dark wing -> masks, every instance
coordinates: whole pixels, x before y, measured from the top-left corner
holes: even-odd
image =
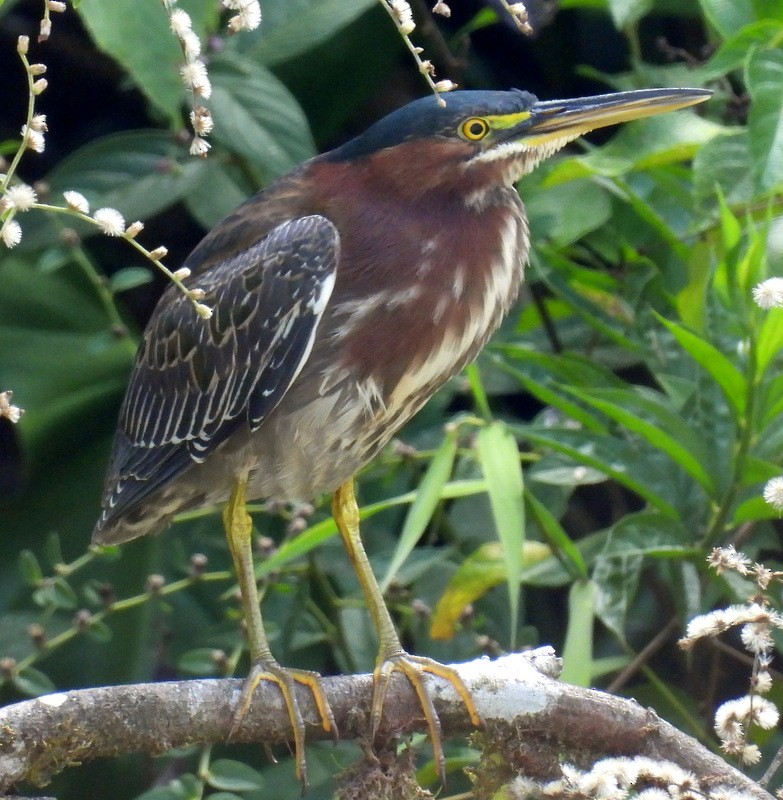
[[[145,332],[120,413],[101,517],[94,537],[159,490],[191,466],[204,460],[244,422],[255,430],[280,401],[310,355],[317,327],[334,286],[339,252],[339,235],[334,225],[322,216],[307,216],[281,224],[256,243],[198,275],[191,287],[205,291],[204,303],[214,310],[208,322],[197,316],[190,301],[174,287],[169,288],[156,309]]]

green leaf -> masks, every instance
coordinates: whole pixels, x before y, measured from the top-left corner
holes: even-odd
[[[732,250],[739,244],[742,234],[742,229],[739,221],[730,208],[722,192],[718,191],[717,195],[718,197],[720,212],[720,226],[721,240],[724,248],[727,252]]]
[[[570,354],[550,355],[515,345],[506,345],[499,348],[512,359],[526,362],[532,366],[542,368],[554,376],[581,385],[587,385],[620,383],[615,376],[578,356]],[[519,381],[526,390],[543,404],[559,410],[568,417],[578,422],[586,429],[605,435],[608,431],[606,425],[596,416],[587,411],[580,405],[564,397],[561,392],[555,390],[551,381],[546,383],[527,373],[519,370],[510,365],[506,359],[494,358],[493,363],[499,368]]]
[[[667,516],[676,517],[678,513],[667,500],[649,486],[649,481],[629,473],[634,469],[639,467],[640,460],[626,444],[610,437],[597,438],[590,433],[565,429],[542,429],[529,426],[517,426],[515,429],[520,437],[539,446],[549,448],[569,456],[579,463],[598,469],[617,482],[637,494]]]
[[[560,678],[563,682],[578,686],[586,687],[590,685],[592,674],[593,652],[593,624],[596,593],[595,584],[589,580],[582,579],[574,582],[570,588],[568,602],[568,622],[563,651],[563,671]]]
[[[696,455],[700,449],[693,432],[678,415],[664,404],[663,398],[650,391],[643,391],[640,386],[634,391],[619,389],[592,390],[588,391],[567,387],[562,388],[643,438],[656,448],[665,453],[691,476],[711,495],[714,491],[714,480],[702,464],[707,461],[703,454]],[[630,410],[629,406],[654,417],[656,421],[652,423]]]
[[[525,524],[523,494],[523,479],[517,443],[512,433],[503,423],[495,422],[479,430],[476,444],[479,460],[486,480],[490,503],[497,533],[503,549],[510,606],[510,644],[514,648],[519,615],[519,598],[522,568],[522,551],[525,534]]]
[[[264,184],[289,171],[295,166],[315,154],[315,147],[305,115],[293,96],[284,85],[270,72],[250,61],[230,54],[224,54],[211,61],[210,72],[213,88],[209,103],[215,122],[211,139],[244,160],[251,169],[259,183]]]
[[[205,648],[195,648],[187,651],[181,655],[177,662],[177,667],[180,672],[188,673],[188,674],[205,676],[218,674],[218,671],[214,656],[215,648],[203,647]]]
[[[615,27],[619,30],[624,30],[636,24],[652,7],[652,0],[608,0],[608,5]]]
[[[687,278],[687,282],[674,298],[674,305],[680,319],[688,326],[699,332],[705,331],[707,319],[707,295],[712,286],[714,267],[713,269],[714,251],[713,245],[704,240],[700,240],[694,243],[689,257],[684,265]]]
[[[464,374],[468,382],[477,412],[485,419],[491,419],[491,411],[486,390],[483,383],[480,371],[476,363],[470,363],[464,369]]]
[[[49,677],[40,671],[28,666],[15,673],[11,681],[13,685],[19,692],[32,697],[36,697],[54,692],[56,691],[56,687]]]
[[[272,66],[295,57],[327,41],[340,30],[376,4],[376,0],[310,0],[306,2],[282,4],[279,8],[282,13],[266,31],[264,36],[259,37],[251,52],[261,63]]]
[[[109,288],[114,293],[122,292],[148,283],[152,281],[153,277],[150,269],[142,267],[127,267],[121,269],[109,277]]]
[[[715,187],[719,186],[727,202],[733,205],[749,202],[753,195],[753,179],[749,137],[747,129],[743,128],[731,133],[716,137],[703,145],[696,154],[693,161],[693,188],[695,199],[701,207],[714,207],[716,194]]]
[[[171,135],[158,131],[134,131],[106,136],[88,143],[61,161],[47,176],[54,203],[63,206],[62,191],[77,190],[87,198],[93,211],[100,207],[115,207],[128,222],[147,219],[186,197],[197,186],[204,167],[204,160],[191,158],[182,146]],[[25,226],[25,235],[20,247],[35,247],[58,242],[60,229],[66,224],[85,236],[98,233],[98,227],[64,216],[38,213]]]
[[[747,70],[747,86],[752,99],[748,120],[749,139],[756,186],[763,191],[774,189],[783,183],[783,93],[781,89],[783,82],[783,51],[777,50],[758,50],[751,55]]]
[[[243,763],[227,759],[220,759],[210,764],[207,782],[211,787],[219,790],[244,792],[256,790],[262,788],[264,783],[263,778],[259,773]]]
[[[385,592],[395,577],[399,569],[416,545],[427,527],[437,506],[441,500],[444,487],[451,475],[457,450],[458,430],[452,429],[447,433],[438,449],[435,453],[418,487],[415,500],[409,508],[398,542],[384,578],[380,583],[381,593]]]
[[[781,517],[781,512],[777,510],[764,500],[762,496],[756,496],[748,499],[739,504],[732,514],[731,525],[739,525],[751,522],[757,522],[763,520],[779,520]]]
[[[766,312],[758,334],[756,349],[758,371],[760,375],[764,373],[783,347],[783,309],[775,308]]]
[[[64,560],[61,547],[60,537],[56,532],[52,532],[47,537],[45,545],[45,551],[46,558],[50,566],[55,567],[64,563]]]
[[[254,188],[247,175],[240,170],[233,157],[224,159],[213,151],[205,162],[200,181],[184,199],[186,207],[204,229],[209,230],[226,217],[252,194]]]
[[[688,531],[681,521],[672,519],[652,511],[644,511],[626,515],[611,528],[610,533],[601,554],[602,558],[628,557],[677,558],[699,554],[699,547],[693,544],[697,535]]]
[[[680,111],[637,121],[623,127],[608,144],[587,154],[558,164],[549,175],[547,185],[591,174],[609,177],[619,177],[629,172],[649,169],[653,167],[690,160],[700,147],[715,137],[730,131],[729,127],[704,119],[692,111]]]
[[[86,629],[85,634],[87,637],[94,641],[104,643],[110,641],[113,637],[112,631],[107,624],[100,620],[92,620]]]
[[[554,246],[563,247],[576,241],[586,234],[606,224],[611,215],[611,204],[608,192],[598,184],[590,180],[577,180],[562,184],[550,185],[545,183],[532,192],[526,185],[524,194],[532,241],[550,241]],[[581,209],[579,214],[572,213],[575,207]]]
[[[44,576],[37,558],[32,551],[25,549],[20,552],[19,557],[19,565],[22,576],[26,584],[31,587],[37,587],[43,580]]]
[[[180,110],[184,101],[185,93],[179,73],[183,60],[181,48],[168,26],[168,18],[159,0],[113,0],[109,3],[99,0],[82,0],[78,5],[78,12],[97,45],[125,68],[135,83],[155,106],[162,111],[171,124],[181,124]],[[215,8],[206,3],[193,0],[182,0],[181,4],[190,15],[196,32],[203,39],[206,25],[215,19]]]
[[[134,798],[134,800],[195,800],[203,791],[195,776],[184,772],[178,779],[171,780],[167,786],[152,789]]]
[[[593,581],[596,587],[595,614],[621,641],[625,641],[625,629],[628,612],[637,590],[643,559],[637,555],[626,555],[616,558],[598,558],[593,574]]]
[[[260,578],[311,551],[338,533],[333,519],[329,518],[315,524],[294,538],[287,541],[270,557],[256,566],[256,576]],[[442,500],[464,497],[486,492],[488,487],[484,480],[457,480],[444,485],[441,495]],[[360,509],[360,520],[366,519],[384,510],[401,505],[413,503],[417,496],[417,492],[410,492],[365,506]]]
[[[44,608],[54,608],[66,610],[73,610],[77,605],[77,596],[65,579],[61,577],[49,578],[33,592],[33,599],[35,603]]]
[[[668,320],[656,313],[656,318],[668,329],[683,348],[718,384],[734,413],[735,419],[739,419],[744,415],[747,401],[747,389],[745,377],[733,364],[730,360],[709,342],[674,322]]]
[[[722,38],[726,39],[741,29],[755,21],[755,16],[751,0],[698,0],[705,16],[712,26],[718,31]]]
[[[457,633],[457,624],[466,607],[507,579],[507,571],[503,548],[499,542],[487,542],[465,558],[451,577],[433,612],[430,630],[430,637],[437,640],[449,640]],[[523,569],[527,569],[551,555],[550,548],[540,542],[524,541],[522,556]]]
[[[731,72],[744,66],[749,54],[755,49],[775,46],[780,42],[783,29],[783,21],[776,19],[763,19],[731,32],[728,38],[718,48],[706,64],[696,69],[700,83],[721,78]]]
[[[587,577],[587,567],[581,552],[546,506],[542,503],[530,492],[526,490],[525,495],[526,507],[533,521],[538,527],[554,553],[574,578],[583,579]]]

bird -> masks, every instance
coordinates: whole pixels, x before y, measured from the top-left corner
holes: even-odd
[[[144,331],[121,407],[93,543],[116,544],[165,530],[180,511],[223,504],[223,524],[241,592],[251,666],[233,715],[232,735],[242,720],[260,680],[278,685],[291,720],[297,775],[306,786],[305,725],[297,698],[296,683],[311,689],[323,729],[337,731],[318,673],[282,667],[273,656],[264,630],[253,564],[253,524],[245,503],[256,498],[292,504],[332,493],[332,513],[362,590],[379,641],[370,714],[373,738],[379,725],[391,675],[399,670],[415,688],[441,775],[444,763],[440,726],[427,684],[431,674],[453,685],[474,725],[483,724],[474,701],[455,668],[404,650],[362,544],[353,478],[440,387],[476,357],[517,299],[530,247],[529,223],[515,184],[535,167],[577,137],[593,129],[702,103],[712,94],[707,89],[637,89],[566,100],[540,100],[524,90],[465,90],[449,93],[444,106],[432,95],[406,104],[343,145],[308,160],[242,204],[207,234],[184,262],[189,287],[213,310],[209,320],[195,314],[192,301],[173,284],[164,291]]]

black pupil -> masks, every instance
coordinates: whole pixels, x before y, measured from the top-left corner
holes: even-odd
[[[470,134],[474,136],[478,136],[482,135],[484,131],[484,126],[482,122],[477,121],[470,124],[469,129]]]

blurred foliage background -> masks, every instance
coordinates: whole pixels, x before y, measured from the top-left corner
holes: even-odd
[[[534,244],[524,297],[475,366],[443,389],[359,479],[365,541],[406,643],[413,651],[451,662],[537,644],[553,644],[565,657],[565,679],[631,695],[703,741],[712,742],[711,711],[720,700],[746,692],[749,666],[737,639],[705,644],[686,658],[675,645],[688,618],[707,608],[744,600],[751,591],[744,581],[708,574],[703,560],[712,546],[730,542],[778,567],[782,550],[776,514],[760,497],[763,482],[780,473],[783,450],[782,310],[763,312],[751,303],[751,287],[767,275],[783,274],[783,3],[779,0],[542,0],[527,3],[536,34],[525,38],[489,3],[453,0],[451,18],[434,17],[417,0],[414,38],[444,77],[466,88],[527,88],[545,99],[653,86],[707,86],[716,93],[705,106],[636,123],[580,141],[524,179],[519,189],[528,209]],[[244,671],[237,598],[217,512],[190,514],[165,535],[97,553],[87,551],[116,416],[137,340],[164,282],[125,244],[33,211],[19,217],[25,234],[18,248],[0,251],[0,383],[27,412],[17,427],[0,418],[0,703],[59,688]],[[379,0],[264,0],[262,30],[227,38],[214,0],[182,0],[207,48],[215,126],[208,160],[188,157],[178,49],[158,0],[82,0],[54,21],[50,42],[31,46],[31,60],[47,63],[49,87],[36,106],[49,123],[46,151],[24,156],[20,178],[44,182],[57,203],[66,188],[147,224],[141,238],[149,248],[165,243],[175,268],[204,233],[240,201],[309,156],[336,145],[426,89]],[[372,670],[376,644],[329,515],[327,498],[316,498],[314,510],[255,508],[265,617],[281,663],[332,673]],[[177,752],[155,760],[139,756],[68,770],[47,790],[61,798],[199,798],[299,797],[290,760],[271,767],[256,748]],[[36,0],[0,1],[0,148],[13,155],[26,108],[26,82],[15,48],[19,34],[35,35],[42,4]],[[334,773],[357,757],[357,747],[310,747],[311,798],[331,796]],[[472,750],[454,742],[451,765],[470,763]],[[767,757],[782,743],[779,732],[758,741]],[[450,791],[468,787],[456,771]]]

